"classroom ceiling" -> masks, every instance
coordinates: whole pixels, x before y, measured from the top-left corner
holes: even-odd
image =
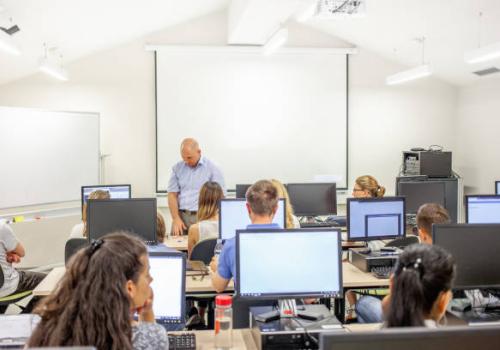
[[[66,64],[104,49],[108,49],[165,28],[228,8],[229,17],[228,42],[251,44],[254,36],[256,44],[262,44],[263,36],[269,36],[281,24],[286,25],[286,20],[293,20],[294,8],[300,9],[308,0],[99,0],[0,0],[0,26],[6,26],[10,17],[22,30],[13,36],[23,52],[22,56],[11,56],[0,52],[0,85],[36,72],[38,60],[43,55],[43,43],[59,47]],[[458,86],[466,86],[482,80],[500,79],[500,73],[480,78],[474,75],[472,71],[493,66],[500,67],[500,60],[474,65],[464,64],[463,53],[478,46],[500,41],[500,0],[367,0],[367,15],[360,18],[332,19],[309,19],[304,25],[323,31],[365,49],[375,52],[391,61],[397,62],[409,68],[421,64],[421,46],[413,39],[426,36],[425,61],[431,63],[436,77]],[[480,21],[478,14],[481,10],[483,14]]]

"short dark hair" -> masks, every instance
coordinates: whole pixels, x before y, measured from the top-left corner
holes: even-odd
[[[250,206],[253,212],[258,215],[272,215],[278,203],[278,193],[276,188],[271,181],[265,180],[258,181],[249,188],[246,193],[246,199]]]
[[[417,226],[420,230],[424,230],[426,233],[431,234],[432,232],[432,225],[435,224],[450,223],[450,217],[448,212],[445,208],[440,205],[436,203],[427,203],[420,206],[418,210],[416,218]]]

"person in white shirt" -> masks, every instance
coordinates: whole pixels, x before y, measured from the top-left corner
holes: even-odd
[[[87,210],[87,203],[84,203],[82,210],[82,222],[75,225],[72,229],[70,234],[69,239],[76,238],[87,238],[87,222],[86,218]],[[110,199],[110,192],[103,190],[96,190],[90,193],[87,200],[97,199],[108,200]]]

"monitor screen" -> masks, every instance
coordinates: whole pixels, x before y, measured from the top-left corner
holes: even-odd
[[[342,262],[340,229],[329,229],[291,230],[238,230],[236,245],[236,290],[238,295],[243,298],[266,298],[270,299],[304,297],[339,297],[342,293]]]
[[[446,208],[446,203],[445,182],[432,182],[428,181],[424,182],[405,182],[399,181],[396,195],[405,197],[406,213],[409,214],[416,214],[420,206],[426,203],[436,203]]]
[[[492,288],[496,288],[500,287],[500,261],[498,258],[498,247],[500,247],[500,224],[439,224],[433,226],[433,244],[440,246],[447,250],[454,258],[456,262],[456,277],[454,283],[454,288],[459,289]]]
[[[399,350],[403,349],[408,350],[442,350],[446,349],[461,350],[468,350],[473,349],[479,346],[488,349],[496,348],[500,342],[500,327],[496,325],[479,327],[461,326],[451,326],[434,328],[416,327],[390,328],[369,332],[324,332],[320,333],[320,344],[319,348],[325,350],[347,350],[370,349]]]
[[[247,225],[251,224],[248,212],[246,206],[246,199],[221,199],[219,206],[219,238],[223,240],[229,239],[234,237],[236,233],[236,230],[241,230],[246,229]],[[281,228],[285,228],[285,215],[286,217],[285,203],[284,199],[279,199],[277,211],[273,219],[273,223],[278,224]]]
[[[500,195],[479,195],[475,196],[466,196],[466,223],[500,223]]]
[[[236,184],[236,198],[246,198],[246,191],[247,193],[248,188],[252,186],[251,184]]]
[[[500,181],[496,181],[495,184],[495,193],[496,195],[500,195]]]
[[[309,216],[332,215],[337,215],[336,194],[336,183],[292,183],[286,185],[287,190],[290,198],[290,201],[294,209],[294,213],[299,216]]]
[[[386,197],[382,198],[347,198],[347,220],[348,240],[354,241],[365,240],[385,239],[403,237],[405,234],[405,201],[404,197]]]
[[[87,223],[89,240],[97,239],[108,233],[119,230],[131,232],[137,235],[147,243],[152,244],[156,243],[156,219],[157,213],[156,202],[156,198],[146,198],[144,199],[122,199],[100,200],[89,200],[87,204]]]
[[[154,279],[151,284],[154,294],[154,298],[153,309],[157,322],[163,324],[184,323],[185,297],[185,255],[174,252],[149,252],[150,275]]]
[[[126,184],[124,185],[106,185],[84,186],[81,187],[81,199],[82,211],[83,209],[83,205],[86,203],[90,193],[96,190],[101,190],[109,192],[111,199],[122,199],[131,198],[131,184]]]

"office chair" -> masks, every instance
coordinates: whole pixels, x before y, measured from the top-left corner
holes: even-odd
[[[395,239],[389,242],[384,246],[389,247],[396,247],[402,249],[410,245],[420,243],[419,237],[417,236],[411,235],[409,236]]]
[[[32,294],[32,293],[31,289],[30,291],[26,291],[18,293],[13,294],[3,297],[0,298],[0,307],[1,313],[3,313],[8,305],[17,303],[19,301],[26,297],[27,297]],[[4,277],[3,270],[0,266],[0,288],[3,287],[4,281]]]
[[[207,266],[211,260],[214,255],[214,251],[217,241],[216,237],[211,239],[208,239],[200,241],[194,246],[190,256],[190,260],[197,261],[203,261]]]
[[[88,243],[87,239],[83,238],[72,238],[67,241],[65,245],[65,266],[73,255],[81,248],[85,247]]]

